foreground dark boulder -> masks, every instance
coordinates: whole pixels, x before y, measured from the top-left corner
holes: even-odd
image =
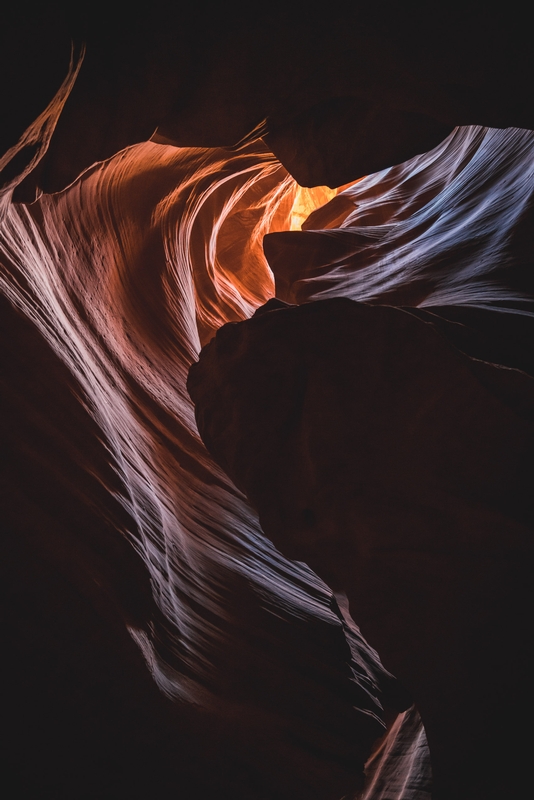
[[[453,323],[454,309],[430,312],[360,304],[338,298],[291,308],[274,300],[250,321],[223,326],[191,369],[188,387],[195,404],[198,426],[206,446],[257,508],[264,531],[287,556],[306,562],[335,589],[346,590],[354,618],[383,661],[414,697],[429,736],[436,797],[476,800],[509,796],[511,791],[524,791],[528,768],[521,766],[532,742],[518,739],[523,720],[532,712],[533,645],[531,627],[533,548],[532,460],[534,387],[528,354],[518,370],[507,367],[506,347],[496,348],[479,324],[480,313],[465,307]]]

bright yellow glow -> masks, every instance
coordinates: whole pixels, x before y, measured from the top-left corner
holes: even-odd
[[[302,229],[302,225],[309,215],[318,208],[324,205],[336,196],[338,190],[323,186],[309,188],[298,186],[293,205],[290,214],[290,230],[294,231]]]

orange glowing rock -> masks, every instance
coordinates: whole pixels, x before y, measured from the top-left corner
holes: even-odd
[[[337,190],[325,186],[311,187],[313,188],[298,186],[290,215],[290,231],[301,230],[303,222],[308,218],[310,214],[320,207],[324,205],[336,196]]]

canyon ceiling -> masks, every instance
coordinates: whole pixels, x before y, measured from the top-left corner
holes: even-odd
[[[15,798],[230,798],[240,800],[479,800],[528,796],[530,783],[533,646],[533,245],[534,109],[530,97],[533,68],[529,15],[520,5],[450,7],[423,3],[332,3],[320,7],[202,6],[165,2],[142,10],[126,4],[43,4],[36,12],[9,10],[1,29],[0,240],[3,632],[4,640],[5,783]]]

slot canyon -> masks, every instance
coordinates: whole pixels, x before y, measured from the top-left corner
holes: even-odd
[[[532,778],[534,547],[534,107],[530,98],[534,61],[527,5],[363,3],[193,5],[165,0],[153,7],[82,2],[6,10],[0,31],[0,181],[1,429],[4,793],[15,800],[509,800],[529,797]]]

